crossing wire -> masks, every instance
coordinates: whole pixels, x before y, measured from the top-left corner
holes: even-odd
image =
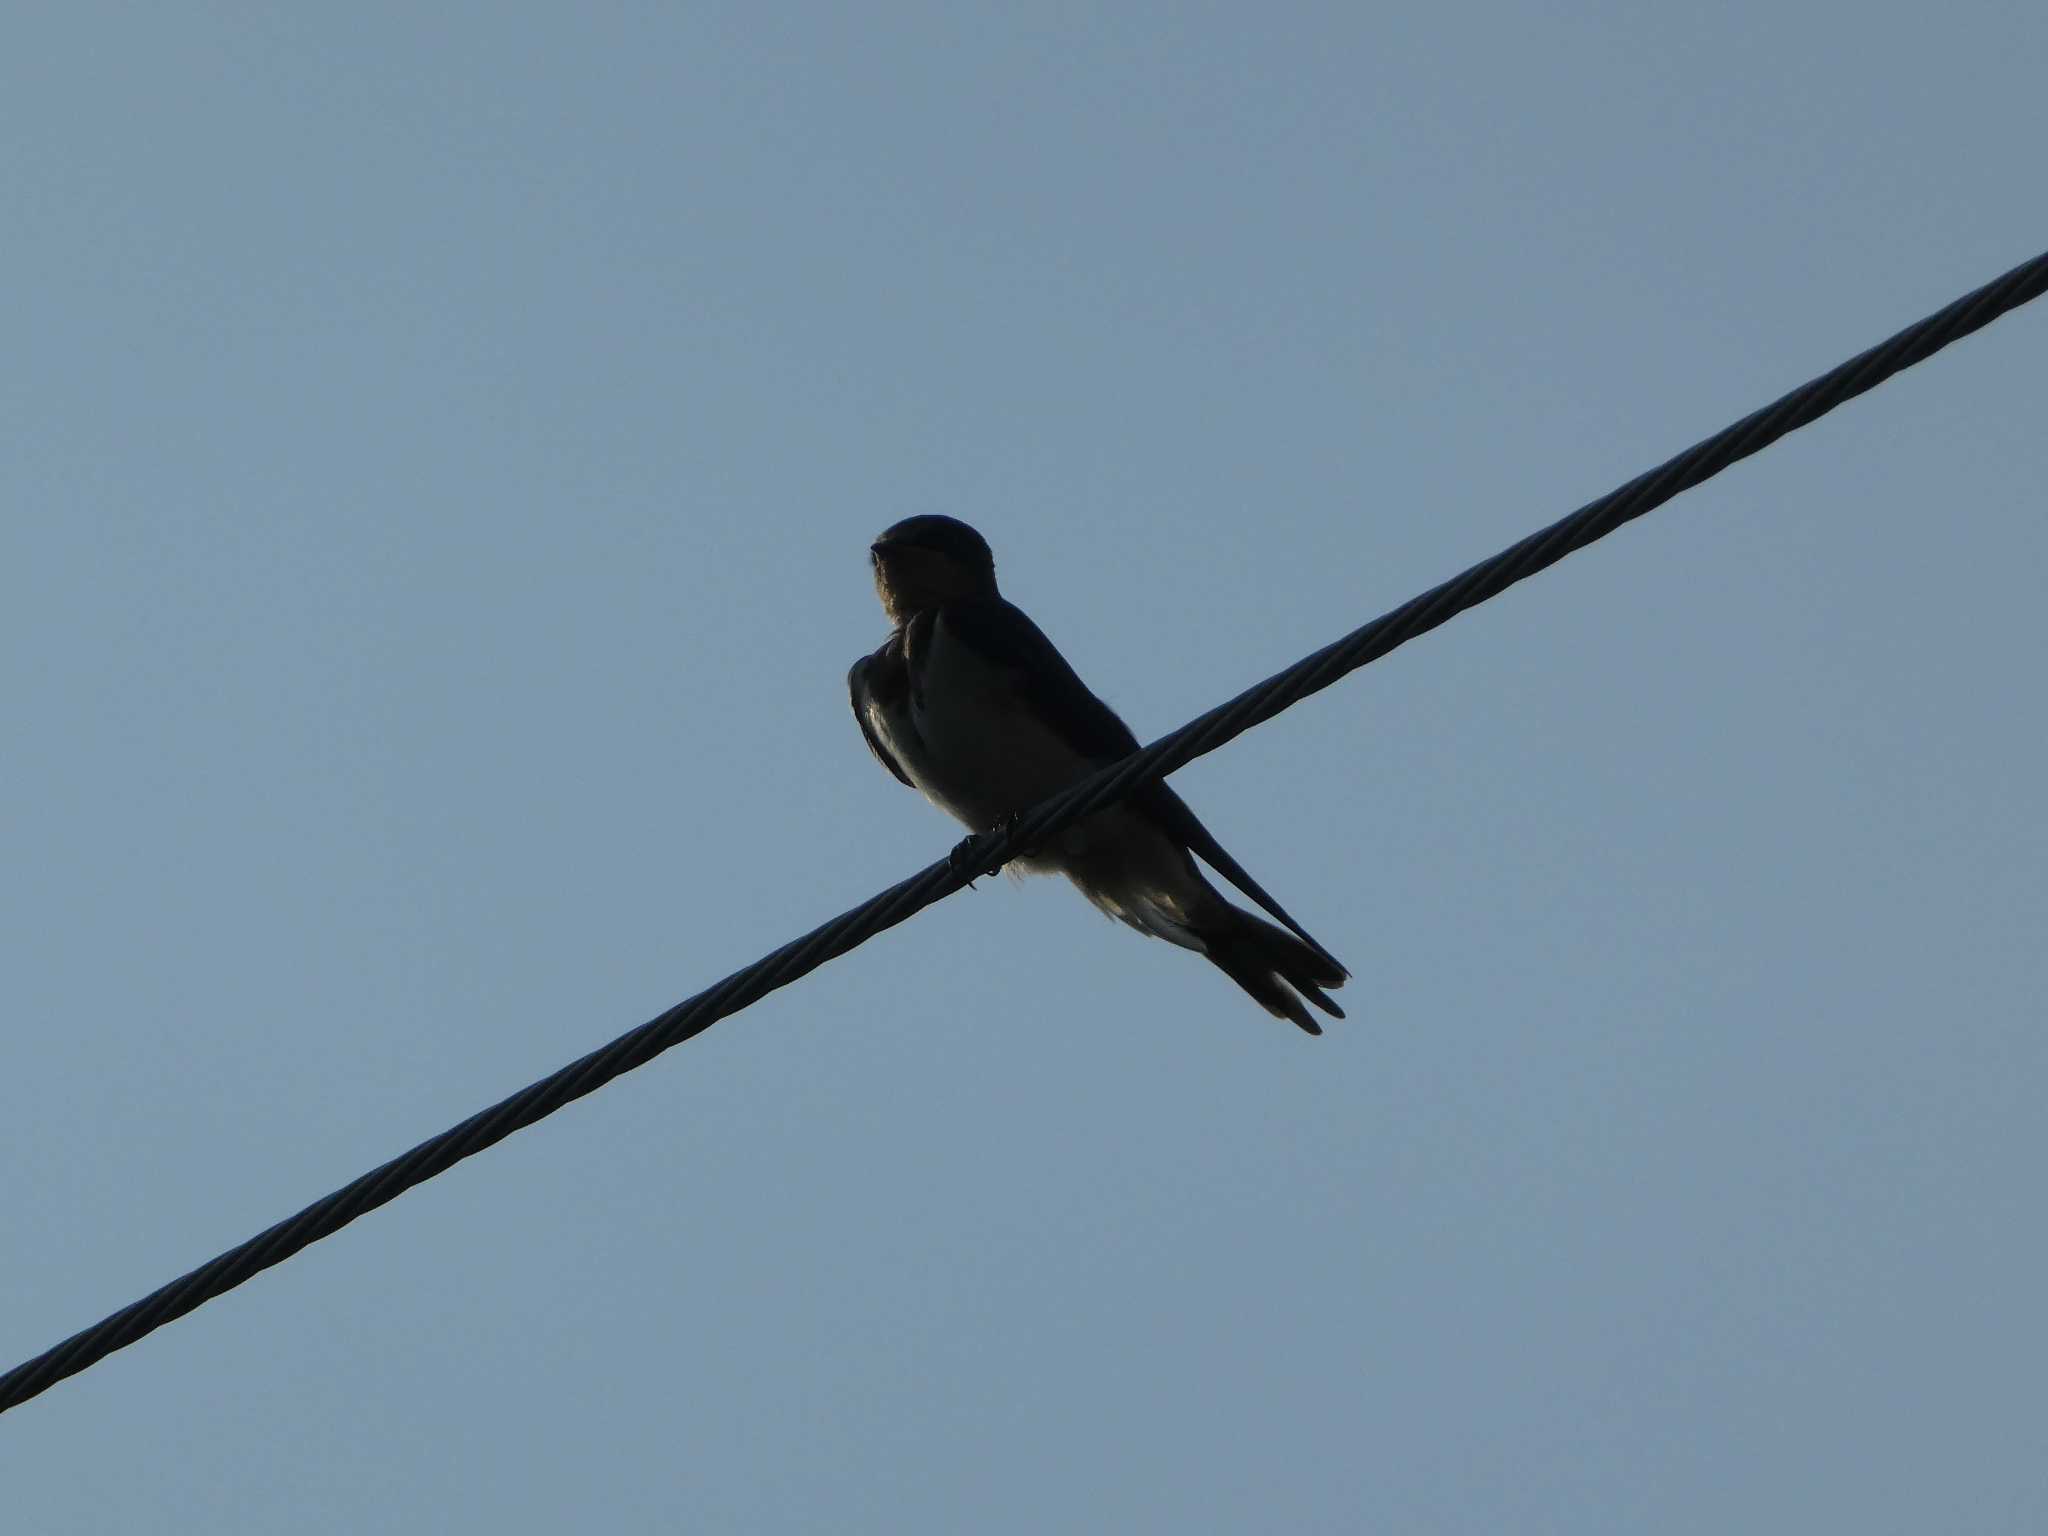
[[[992,832],[972,838],[941,860],[564,1068],[423,1143],[1,1376],[0,1412],[16,1406],[424,1182],[857,946],[1074,821],[1178,769],[1349,673],[1576,551],[2024,303],[2048,289],[2048,253],[2043,253],[1646,473],[1364,626]]]

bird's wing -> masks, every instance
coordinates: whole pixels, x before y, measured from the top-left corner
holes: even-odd
[[[1026,613],[998,597],[950,605],[942,613],[948,632],[988,659],[1007,667],[1020,698],[1074,749],[1102,766],[1137,752],[1141,744],[1120,717],[1089,690],[1060,653]],[[1135,792],[1127,802],[1210,866],[1339,971],[1345,968],[1276,902],[1220,844],[1177,794],[1162,781]]]
[[[882,743],[871,722],[869,708],[881,696],[899,692],[907,694],[908,682],[896,636],[876,652],[857,661],[849,671],[848,684],[851,705],[867,745],[877,760],[907,787],[916,787],[897,760]]]
[[[1219,843],[1175,791],[1160,781],[1132,798],[1170,834],[1247,896],[1342,974],[1349,975],[1341,963],[1280,906]]]
[[[940,619],[949,635],[1007,674],[1021,703],[1079,754],[1103,766],[1128,755],[1140,745],[1126,724],[1084,684],[1049,639],[1025,613],[1001,598],[978,598],[945,606]]]

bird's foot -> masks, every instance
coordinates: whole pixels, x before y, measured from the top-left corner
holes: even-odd
[[[972,835],[960,841],[948,855],[949,863],[956,871],[978,865],[977,846],[985,838],[1010,833],[1022,822],[1022,812],[1013,812],[1000,817],[985,833]],[[1002,864],[998,863],[976,870],[977,874],[993,876],[1001,872]]]
[[[990,830],[992,835],[1007,835],[1013,833],[1023,820],[1023,812],[1012,812],[1000,817]],[[992,876],[998,873],[1002,866],[996,865],[988,868],[987,873]],[[1011,858],[1021,857],[1029,850],[1019,849],[1012,853]]]
[[[948,854],[948,865],[957,874],[974,870],[974,858],[975,846],[980,838],[981,834],[972,834],[959,842]],[[969,889],[975,889],[973,873],[968,873],[965,883]]]

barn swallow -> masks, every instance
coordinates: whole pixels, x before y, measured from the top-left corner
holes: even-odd
[[[1140,747],[1129,727],[1088,688],[1033,621],[999,594],[990,547],[976,530],[949,516],[923,514],[894,524],[870,546],[875,587],[893,632],[878,650],[854,664],[848,678],[852,707],[868,745],[883,767],[976,833],[985,833]],[[1341,986],[1349,973],[1245,872],[1165,783],[1158,781],[1077,823],[1012,862],[1028,871],[1063,874],[1099,909],[1139,931],[1201,954],[1271,1013],[1314,1035],[1322,1030],[1302,999],[1339,1019],[1345,1014],[1323,989]],[[1200,871],[1196,855],[1277,920],[1285,930],[1229,903]]]

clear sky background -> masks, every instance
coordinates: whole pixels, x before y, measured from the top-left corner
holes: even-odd
[[[844,670],[883,637],[864,549],[899,516],[949,511],[989,535],[1006,589],[1148,740],[2042,249],[2048,12],[2035,2],[1927,5],[17,5],[0,60],[6,238],[0,242],[0,677],[6,718],[0,935],[0,1368],[21,1360],[930,861],[957,830],[870,761],[845,704]],[[25,1533],[444,1530],[2034,1532],[2048,1527],[2044,739],[2048,310],[2037,305],[1192,767],[1175,780],[1222,839],[1353,971],[1349,1020],[1315,1041],[1261,1013],[1205,964],[1103,921],[1062,883],[987,881],[0,1420],[7,1528]]]

